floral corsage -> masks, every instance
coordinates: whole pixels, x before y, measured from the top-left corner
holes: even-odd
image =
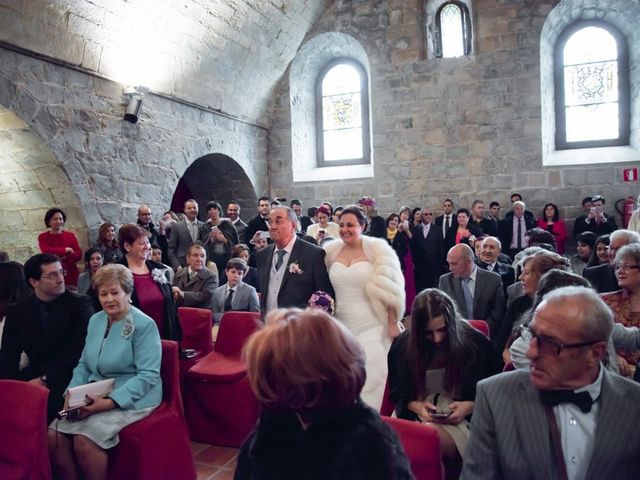
[[[315,309],[319,309],[324,311],[330,314],[333,314],[335,310],[335,304],[334,300],[330,295],[323,291],[315,291],[311,296],[308,302],[308,307]]]
[[[131,337],[135,330],[135,326],[131,314],[129,314],[125,317],[122,332],[122,336],[124,339],[128,339]]]
[[[294,262],[289,265],[289,273],[296,274],[302,274],[304,273],[297,262]]]
[[[168,281],[164,272],[164,270],[158,268],[154,268],[151,272],[152,277],[155,282],[161,285],[168,283]]]

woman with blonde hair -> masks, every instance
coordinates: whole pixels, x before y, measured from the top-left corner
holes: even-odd
[[[251,388],[262,407],[262,412],[255,430],[242,446],[235,475],[235,480],[300,478],[309,479],[406,479],[413,478],[406,458],[395,434],[382,421],[377,412],[363,403],[359,395],[365,380],[364,353],[358,342],[343,326],[324,311],[318,310],[280,309],[269,314],[264,328],[251,337],[243,352]]]

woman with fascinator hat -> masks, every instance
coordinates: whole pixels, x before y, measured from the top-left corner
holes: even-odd
[[[367,218],[367,227],[363,233],[368,236],[386,239],[386,227],[385,220],[377,214],[376,203],[375,199],[373,197],[365,196],[358,200],[357,204],[362,208]]]

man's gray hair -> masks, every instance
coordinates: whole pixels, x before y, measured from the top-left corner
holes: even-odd
[[[512,207],[515,207],[516,205],[521,206],[524,210],[526,207],[526,206],[524,202],[520,200],[518,200],[513,203]]]
[[[275,210],[282,209],[286,211],[288,217],[291,222],[297,224],[297,216],[294,210],[289,207],[285,205],[279,205],[273,208],[273,210]]]
[[[483,245],[485,242],[490,239],[495,241],[497,243],[498,247],[501,251],[502,247],[502,245],[500,240],[497,237],[493,236],[486,236],[482,241]]]
[[[608,341],[613,328],[613,315],[611,310],[593,289],[585,287],[572,286],[558,288],[547,294],[542,302],[536,310],[542,305],[549,304],[560,304],[572,315],[580,319],[582,326],[581,330],[585,341]]]
[[[640,243],[640,234],[634,231],[630,230],[621,229],[613,231],[610,236],[610,241],[618,240],[622,240],[626,243],[624,244]]]

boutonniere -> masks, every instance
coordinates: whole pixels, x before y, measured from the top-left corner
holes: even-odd
[[[130,338],[135,330],[135,324],[134,326],[133,320],[130,314],[125,317],[122,333],[122,337],[125,339],[130,339]]]
[[[164,273],[164,270],[162,270],[158,268],[154,268],[151,273],[153,280],[157,283],[161,285],[168,283],[168,281]]]
[[[304,273],[297,262],[294,262],[289,265],[289,273],[294,274],[302,274]]]

